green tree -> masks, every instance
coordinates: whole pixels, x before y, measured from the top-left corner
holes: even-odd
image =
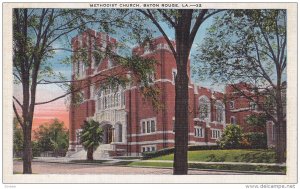
[[[250,148],[258,149],[262,149],[267,148],[267,137],[265,133],[261,132],[249,132],[244,134],[244,138],[247,142]]]
[[[39,148],[42,152],[47,151],[52,151],[56,154],[56,156],[59,151],[67,151],[68,147],[69,139],[69,135],[67,130],[64,126],[64,123],[59,121],[58,119],[54,119],[48,124],[40,125],[38,129],[34,131],[34,134],[36,139],[38,143]]]
[[[22,154],[23,150],[23,135],[22,130],[16,118],[14,118],[13,121],[13,150],[14,156],[18,156]]]
[[[22,83],[22,98],[20,99],[14,96],[13,108],[16,116],[23,130],[24,141],[23,146],[23,174],[32,174],[31,160],[32,162],[32,149],[31,140],[32,124],[36,101],[36,93],[37,85],[40,84],[41,78],[53,75],[53,71],[47,60],[55,53],[54,44],[73,31],[82,28],[88,21],[89,15],[84,11],[72,9],[68,10],[62,9],[13,9],[13,73],[16,84]]]
[[[102,142],[103,140],[103,132],[101,128],[100,127],[100,123],[96,121],[92,120],[88,120],[90,121],[85,121],[82,127],[82,130],[80,136],[80,142],[84,148],[87,152],[87,160],[93,160],[93,153]]]
[[[266,123],[268,119],[265,113],[261,113],[259,114],[252,114],[246,118],[246,123],[254,129],[257,128],[264,128],[266,127]]]
[[[32,157],[39,157],[40,156],[42,151],[40,147],[40,145],[38,141],[32,141],[31,146],[32,144]]]
[[[243,137],[242,130],[239,125],[235,125],[229,124],[231,125],[227,125],[226,128],[225,128],[220,140],[216,143],[222,148],[229,149],[233,149],[240,148],[241,146]]]
[[[85,30],[88,25],[97,24],[101,30],[107,32],[111,31],[111,26],[121,26],[124,24],[123,19],[127,14],[115,14],[116,10],[110,9],[99,9],[95,10],[81,9],[16,9],[13,10],[13,71],[14,81],[17,86],[21,83],[22,97],[13,96],[13,109],[17,119],[22,129],[24,138],[23,147],[23,174],[32,174],[32,146],[31,142],[32,138],[32,125],[35,108],[36,105],[46,104],[75,93],[79,92],[81,88],[74,89],[70,84],[76,82],[72,80],[68,80],[60,74],[55,75],[49,58],[53,57],[58,50],[72,51],[71,46],[68,42],[70,37],[76,32],[81,32]],[[37,85],[56,84],[62,86],[66,84],[67,89],[66,93],[58,97],[42,102],[36,102]],[[114,75],[112,81],[120,81],[118,75]],[[128,69],[133,68],[137,71],[139,67],[129,65]],[[59,43],[64,43],[64,47],[56,48]],[[82,54],[87,54],[84,48]],[[108,76],[105,76],[103,80],[107,80]],[[131,60],[125,61],[126,57],[122,61],[129,62]],[[71,102],[75,102],[73,96]],[[59,79],[56,82],[53,78]]]
[[[287,51],[286,46],[287,42],[286,31],[286,10],[265,9],[263,10],[235,10],[227,11],[222,17],[216,17],[214,24],[208,31],[208,35],[199,49],[198,53],[195,57],[197,60],[203,62],[202,66],[198,70],[201,75],[211,78],[217,83],[230,83],[245,82],[246,91],[237,89],[239,93],[251,101],[256,103],[259,109],[263,111],[275,124],[276,138],[276,156],[277,162],[285,162],[284,156],[286,149],[286,125],[285,121],[286,117],[286,68],[287,62],[286,55]]]

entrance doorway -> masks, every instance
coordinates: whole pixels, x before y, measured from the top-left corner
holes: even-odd
[[[101,128],[103,128],[103,144],[110,144],[112,142],[113,138],[113,129],[111,125],[105,125]]]

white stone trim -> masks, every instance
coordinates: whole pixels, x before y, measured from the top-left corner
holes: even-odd
[[[194,86],[194,94],[199,94],[198,87],[195,83]]]
[[[193,117],[193,121],[204,121],[199,119],[201,118],[196,118],[198,117],[194,118]]]
[[[147,133],[135,134],[131,134],[131,137],[142,136],[154,135],[159,134],[165,134],[163,133],[171,134],[175,134],[175,132],[171,131],[158,131],[151,133]],[[190,133],[187,135],[194,136],[194,133]],[[126,136],[129,137],[129,135]]]
[[[174,134],[174,132],[172,131],[155,131],[157,132],[149,133],[145,133],[135,134],[131,134],[132,137],[141,136],[153,135],[166,133],[169,134]]]
[[[230,111],[232,112],[236,112],[250,110],[250,108],[248,107],[246,108],[242,108],[231,110]]]
[[[209,142],[206,144],[211,145],[216,145],[218,143]]]
[[[217,145],[217,143],[209,142],[202,142],[190,141],[189,144],[192,144],[196,146],[196,145],[203,146],[208,146]]]
[[[159,82],[168,82],[172,83],[172,81],[168,79],[158,79],[154,81],[154,83]]]
[[[132,145],[138,145],[136,144],[141,145],[149,145],[153,144],[166,143],[175,143],[175,141],[173,140],[165,140],[167,141],[161,140],[156,140],[152,141],[148,141],[136,142],[130,142],[127,144]]]
[[[128,143],[124,142],[112,142],[109,144],[116,145],[124,145]]]
[[[201,142],[191,141],[188,143],[191,143],[195,145],[200,145],[207,146],[207,142]]]

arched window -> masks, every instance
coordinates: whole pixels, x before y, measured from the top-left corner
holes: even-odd
[[[123,87],[116,87],[112,89],[113,88],[107,87],[105,88],[101,86],[97,94],[97,106],[98,106],[97,110],[116,109],[124,107],[125,104],[124,89]],[[124,103],[120,103],[124,101]]]
[[[231,116],[230,119],[230,123],[234,125],[238,124],[236,122],[236,117],[235,116]]]
[[[221,101],[217,100],[219,101],[216,101],[215,105],[216,109],[216,121],[220,123],[225,123],[225,109],[224,105]]]
[[[210,114],[211,110],[210,106],[210,102],[207,96],[201,96],[199,99],[199,116],[200,120],[206,120],[210,121]]]

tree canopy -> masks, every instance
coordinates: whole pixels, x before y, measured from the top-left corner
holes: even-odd
[[[272,9],[263,9],[261,10],[229,10],[225,12],[223,16],[216,17],[213,24],[208,31],[208,35],[205,39],[203,44],[198,48],[198,52],[195,58],[202,63],[197,67],[193,69],[204,77],[208,77],[216,83],[226,83],[235,84],[240,82],[247,83],[246,92],[240,89],[236,88],[242,95],[251,101],[256,102],[260,109],[264,111],[268,118],[275,123],[277,132],[277,159],[280,163],[284,161],[284,152],[286,148],[286,126],[285,122],[286,114],[286,89],[287,85],[286,81],[287,51],[286,16],[286,10]]]
[[[47,123],[40,125],[38,129],[34,130],[34,135],[37,142],[40,150],[42,151],[40,152],[51,151],[57,152],[60,151],[67,151],[69,142],[69,135],[68,131],[65,127],[63,122],[59,121],[58,119],[54,119],[48,123]]]
[[[74,89],[71,84],[74,80],[68,80],[61,74],[54,74],[53,65],[48,59],[54,57],[57,50],[60,50],[73,52],[70,42],[72,37],[76,32],[80,33],[86,30],[90,25],[98,26],[99,31],[112,32],[114,28],[123,26],[132,23],[123,18],[132,15],[130,11],[125,10],[105,9],[97,9],[93,10],[87,9],[53,9],[49,8],[37,9],[13,9],[13,68],[14,84],[21,86],[21,98],[14,94],[13,99],[13,109],[17,119],[23,131],[24,143],[23,173],[29,174],[32,173],[31,164],[32,153],[31,140],[32,125],[35,108],[36,105],[46,104],[78,92],[82,89]],[[55,84],[65,87],[66,91],[63,95],[41,102],[36,102],[37,96],[37,85],[48,85]],[[124,66],[129,69],[135,69],[136,73],[141,73],[138,75],[143,81],[145,72],[138,71],[139,67],[143,69],[146,67],[140,67],[129,63],[131,59],[127,57],[123,57]],[[104,81],[121,82],[121,78],[114,74],[114,77],[105,77]],[[70,59],[62,62],[60,63],[70,63]],[[146,60],[144,65],[152,66]],[[81,49],[83,54],[88,52]],[[151,94],[157,94],[154,90]]]
[[[80,134],[80,142],[84,148],[87,152],[87,160],[93,160],[93,153],[99,146],[102,143],[103,139],[103,131],[101,127],[100,128],[100,123],[94,120],[90,120],[88,121],[84,121],[84,123],[82,127],[82,130]]]

